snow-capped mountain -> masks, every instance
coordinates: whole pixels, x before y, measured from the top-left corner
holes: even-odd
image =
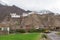
[[[45,14],[50,13],[54,13],[49,10],[41,10],[40,13]]]

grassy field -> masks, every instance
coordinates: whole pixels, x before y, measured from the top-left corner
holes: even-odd
[[[39,40],[37,39],[41,36],[40,35],[39,33],[31,33],[27,34],[16,34],[4,35],[0,35],[0,40]]]

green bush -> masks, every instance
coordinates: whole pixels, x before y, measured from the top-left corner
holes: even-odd
[[[45,32],[45,29],[41,28],[40,29],[39,27],[38,32]]]
[[[32,29],[27,32],[33,33],[31,32],[45,32],[45,29]]]
[[[25,30],[23,29],[18,29],[14,30],[10,30],[10,33],[25,33]]]
[[[41,38],[46,38],[48,37],[44,34],[40,35],[43,37]]]
[[[9,33],[15,33],[15,30],[10,30]]]
[[[41,32],[45,32],[45,29],[44,29],[38,28],[40,29],[31,29],[27,31],[27,32],[31,33],[35,33],[33,32],[37,33]],[[10,33],[25,33],[26,31],[27,30],[21,29],[17,29],[15,30],[11,30]]]
[[[17,28],[16,33],[24,33],[27,32],[23,29],[18,29]]]
[[[36,32],[36,29],[30,29],[31,30],[27,31],[31,33]]]

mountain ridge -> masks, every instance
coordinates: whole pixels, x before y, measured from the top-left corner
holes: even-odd
[[[27,13],[31,11],[25,11],[25,10],[14,5],[12,6],[4,5],[0,4],[0,23],[6,16],[10,16],[10,13],[17,13],[15,14],[21,15],[23,13]]]

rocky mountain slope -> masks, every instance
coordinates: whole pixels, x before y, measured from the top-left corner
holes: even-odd
[[[35,13],[37,14],[33,13],[35,14],[31,14],[23,18],[22,22],[23,21],[22,25],[23,23],[23,26],[30,25],[31,27],[38,28],[49,28],[54,29],[56,27],[60,27],[60,15],[55,15],[54,13],[42,14],[42,15]]]
[[[16,14],[20,15],[23,13],[27,13],[31,11],[25,11],[25,10],[18,7],[14,5],[13,6],[9,6],[0,4],[0,23],[5,17],[10,15],[10,13],[18,13]]]

